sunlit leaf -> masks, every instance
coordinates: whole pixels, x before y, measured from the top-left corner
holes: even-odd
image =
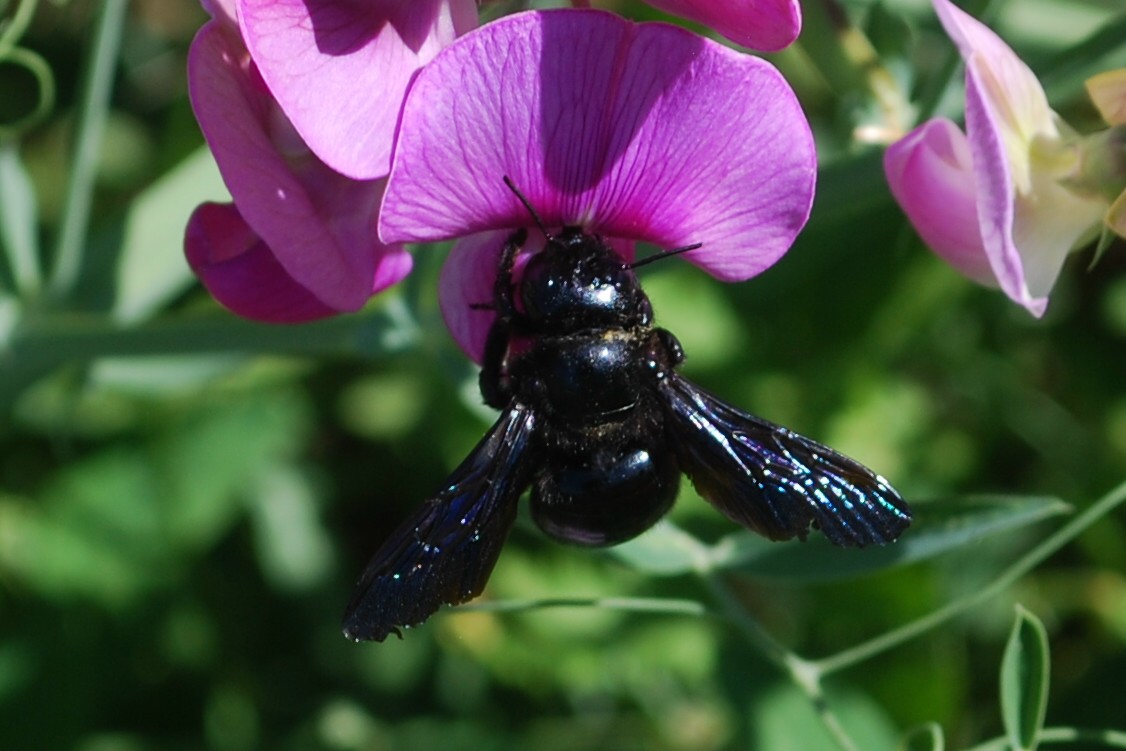
[[[257,398],[242,398],[229,404],[219,404],[185,417],[170,430],[157,447],[155,459],[160,470],[166,501],[169,537],[188,549],[200,549],[212,543],[246,507],[233,502],[240,493],[249,492],[262,467],[294,451],[304,433],[304,415],[300,404],[291,395],[273,393]]]
[[[199,203],[209,200],[230,200],[209,150],[201,148],[142,194],[133,204],[126,221],[124,241],[118,268],[118,287],[114,313],[119,320],[130,321],[142,318],[171,298],[186,289],[193,277],[183,256],[183,235],[189,214]]]
[[[633,540],[610,549],[610,553],[623,562],[641,572],[668,577],[706,568],[711,556],[709,547],[670,522],[662,521],[644,534]]]
[[[794,686],[781,686],[768,692],[755,703],[752,713],[753,742],[747,747],[774,751],[817,751],[842,748],[841,742],[834,738],[808,698]],[[833,712],[843,729],[859,749],[889,749],[895,747],[897,734],[885,712],[873,699],[859,692],[849,690],[830,694],[826,699],[825,710]]]
[[[265,575],[280,589],[295,591],[306,590],[323,581],[330,571],[333,558],[332,541],[320,515],[314,490],[305,475],[281,463],[262,467],[249,498],[249,506],[260,564]]]
[[[1050,671],[1048,638],[1045,628],[1035,615],[1018,605],[1014,626],[1007,643],[1002,662],[1000,680],[1002,720],[1013,751],[1033,751],[1038,745],[1046,713]]]
[[[1122,42],[1126,35],[1126,14],[1120,13],[1075,45],[1061,49],[1043,65],[1038,67],[1038,74],[1050,98],[1072,96],[1081,89],[1084,80],[1094,74],[1126,65],[1126,46]],[[1054,12],[1054,20],[1059,20],[1064,17],[1057,8]]]

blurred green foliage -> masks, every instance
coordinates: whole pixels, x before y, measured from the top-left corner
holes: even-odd
[[[491,419],[478,402],[474,370],[447,340],[433,293],[443,249],[419,249],[417,273],[362,314],[314,326],[269,329],[232,320],[193,285],[180,251],[180,232],[195,203],[224,196],[186,102],[183,57],[205,14],[194,0],[136,0],[130,4],[98,163],[92,217],[77,287],[65,306],[54,308],[7,295],[0,310],[0,747],[91,751],[299,749],[621,749],[810,751],[835,746],[806,698],[722,617],[646,612],[611,606],[500,610],[463,608],[380,645],[351,645],[337,624],[353,579],[381,540],[463,457]],[[897,126],[863,81],[825,74],[815,39],[773,58],[795,85],[817,131],[823,166],[813,218],[798,244],[773,270],[743,285],[721,285],[683,263],[658,264],[644,271],[660,324],[676,331],[688,351],[687,374],[737,404],[819,439],[881,470],[913,501],[991,492],[1029,498],[989,537],[967,515],[953,518],[975,533],[897,567],[832,581],[794,582],[827,551],[812,543],[765,551],[734,537],[744,571],[727,579],[740,604],[785,646],[812,657],[837,653],[975,592],[1059,524],[1057,497],[1083,509],[1126,475],[1126,257],[1120,242],[1091,270],[1083,252],[1069,262],[1043,321],[957,276],[921,246],[886,192],[877,146],[855,136]],[[1119,510],[1014,586],[959,619],[829,680],[826,697],[863,750],[893,748],[907,729],[933,721],[944,730],[916,732],[911,748],[961,747],[1004,733],[997,679],[1016,601],[1040,617],[1052,642],[1049,725],[1121,726],[1126,665],[1126,519]],[[686,488],[668,526],[615,554],[553,546],[521,518],[482,601],[630,597],[715,605],[685,559],[734,530]],[[49,118],[2,148],[4,243],[52,247],[64,210],[82,74],[99,2],[42,3],[21,44],[48,60],[59,91]],[[1094,118],[1078,86],[1085,75],[1126,62],[1126,19],[1117,0],[1022,0],[988,7],[1008,41],[1042,74],[1057,107],[1077,123]],[[870,37],[886,72],[912,101],[958,117],[952,50],[923,1],[854,1],[844,9]],[[0,67],[0,113],[5,123],[33,109],[27,72]],[[7,292],[22,288],[10,248],[0,279]],[[617,3],[623,12],[657,15],[632,3]]]

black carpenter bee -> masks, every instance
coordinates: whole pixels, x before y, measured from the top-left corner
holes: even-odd
[[[531,485],[531,517],[542,530],[559,541],[585,546],[609,546],[631,539],[654,525],[674,504],[682,471],[691,479],[700,495],[733,521],[772,540],[804,539],[812,526],[840,547],[892,542],[911,522],[910,510],[886,480],[859,463],[823,445],[733,407],[681,377],[676,370],[685,355],[672,333],[652,325],[653,311],[631,264],[624,263],[602,238],[577,227],[565,227],[528,261],[518,285],[513,282],[514,261],[528,238],[525,229],[514,232],[504,246],[492,304],[497,315],[486,342],[480,385],[485,402],[502,412],[500,418],[435,495],[401,525],[376,553],[358,582],[344,618],[343,633],[352,640],[384,640],[388,634],[423,622],[443,604],[462,604],[481,593],[513,523],[520,494]],[[513,187],[541,228],[534,210]]]

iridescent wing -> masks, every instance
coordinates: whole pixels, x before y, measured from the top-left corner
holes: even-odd
[[[689,476],[700,494],[731,520],[773,540],[805,538],[811,526],[819,529],[832,543],[842,546],[860,546],[892,542],[912,522],[909,508],[887,481],[861,464],[825,446],[792,431],[736,409],[672,372],[659,385],[666,414],[666,427],[683,472]]]
[[[448,479],[445,488],[407,519],[376,552],[358,582],[344,616],[343,631],[349,639],[383,641],[389,633],[422,623],[443,604],[460,604],[480,595],[491,573],[515,517],[518,499],[529,481],[534,462],[528,461],[536,421],[532,410],[514,402]]]

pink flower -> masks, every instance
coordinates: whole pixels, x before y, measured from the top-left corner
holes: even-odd
[[[265,321],[286,322],[302,321],[361,308],[372,294],[398,281],[410,271],[411,258],[402,248],[381,243],[375,232],[376,214],[386,180],[352,180],[329,168],[309,150],[266,87],[232,20],[232,3],[214,0],[207,6],[216,16],[199,31],[189,53],[189,89],[196,116],[236,205],[204,204],[189,219],[184,248],[190,265],[218,301],[240,315]]]
[[[1049,106],[1043,89],[1030,69],[993,32],[946,0],[932,0],[943,26],[958,47],[966,65],[966,133],[944,118],[928,121],[888,149],[884,163],[891,191],[926,243],[954,267],[975,281],[1000,288],[1008,297],[1039,317],[1045,311],[1048,295],[1069,252],[1098,226],[1108,206],[1103,198],[1069,184],[1079,166],[1080,155],[1069,132]]]
[[[419,69],[458,36],[478,25],[475,0],[256,0],[237,0],[239,23],[245,43],[265,83],[305,143],[328,167],[355,179],[383,177],[388,173],[394,134],[406,90]]]
[[[528,212],[502,181],[507,175],[534,206],[550,230],[573,225],[604,236],[627,257],[638,240],[667,249],[701,242],[703,247],[683,257],[725,282],[748,279],[769,267],[784,254],[808,218],[817,168],[810,128],[792,91],[777,71],[761,59],[739,53],[674,26],[631,23],[609,13],[592,10],[558,10],[510,15],[463,37],[439,55],[420,73],[405,103],[397,148],[380,217],[380,232],[385,242],[430,242],[461,237],[442,275],[440,295],[446,320],[459,344],[478,361],[493,313],[473,305],[489,299],[503,240],[516,228],[535,226]]]
[[[801,10],[798,0],[645,0],[651,5],[674,15],[692,20],[714,29],[723,36],[740,45],[761,51],[777,51],[790,45],[799,35],[801,28]]]

